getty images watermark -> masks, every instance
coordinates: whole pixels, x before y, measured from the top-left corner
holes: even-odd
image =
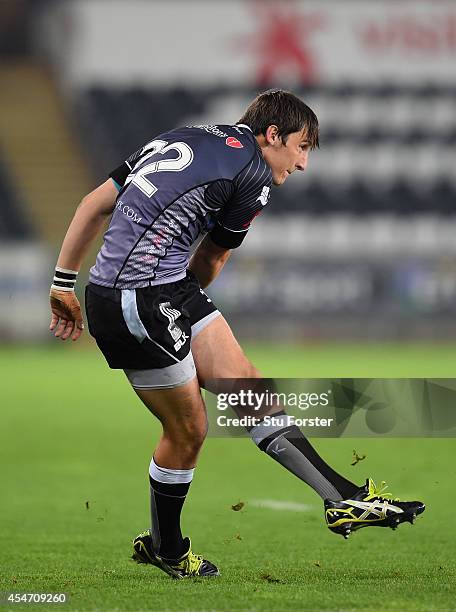
[[[332,390],[318,393],[314,392],[283,392],[266,390],[258,392],[251,389],[240,389],[232,392],[221,392],[216,394],[216,407],[218,411],[225,411],[230,408],[238,415],[233,417],[226,414],[217,415],[216,422],[219,427],[244,427],[251,428],[261,424],[268,426],[277,426],[286,427],[292,425],[300,427],[330,427],[335,419],[317,416],[311,417],[301,417],[291,414],[276,414],[291,408],[305,411],[310,408],[329,407]],[[272,411],[269,415],[266,411]]]
[[[248,436],[251,429],[260,424],[285,427],[295,425],[309,436],[328,437],[456,437],[456,379],[220,379],[205,381],[205,387],[209,392],[205,394],[209,424],[209,435],[216,437],[239,437]]]

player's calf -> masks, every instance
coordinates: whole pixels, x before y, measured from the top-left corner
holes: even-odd
[[[181,532],[180,521],[181,511],[192,480],[199,452],[207,433],[207,418],[196,377],[184,385],[176,388],[164,390],[135,390],[152,413],[159,418],[163,428],[163,434],[156,449],[149,468],[151,523],[151,535],[154,553],[162,558],[179,559],[186,551],[186,544]]]

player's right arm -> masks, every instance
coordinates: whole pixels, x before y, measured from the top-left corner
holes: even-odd
[[[221,209],[211,230],[201,242],[192,257],[189,267],[196,275],[202,288],[207,287],[219,274],[231,254],[231,250],[239,247],[246,236],[255,217],[262,212],[268,200],[271,181],[271,173],[268,167],[258,158],[254,157],[250,163],[241,171],[233,181],[229,181],[222,179],[211,184],[205,194],[206,201],[214,204],[214,208],[221,203]]]
[[[107,219],[113,212],[118,192],[111,178],[93,191],[84,197],[78,207],[65,236],[57,262],[57,268],[77,273],[90,246],[93,241],[103,228]],[[55,280],[50,292],[51,317],[50,330],[54,331],[55,336],[64,340],[72,336],[73,341],[77,340],[83,332],[83,323],[80,305],[74,291],[64,287],[59,288],[54,284],[60,282]]]
[[[190,261],[189,268],[196,276],[202,288],[206,288],[219,274],[231,254],[231,250],[227,248],[221,247],[214,243],[209,235],[206,235],[195,251]]]

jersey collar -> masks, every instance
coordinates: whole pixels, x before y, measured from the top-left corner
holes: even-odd
[[[255,143],[257,150],[263,158],[263,154],[256,138],[253,134],[253,131],[250,126],[246,125],[248,124],[237,123],[236,126],[242,128],[246,128],[251,134]]]

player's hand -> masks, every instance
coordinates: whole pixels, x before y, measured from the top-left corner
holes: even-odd
[[[50,293],[51,319],[50,326],[50,330],[54,332],[55,337],[65,340],[71,336],[73,341],[76,341],[81,335],[84,328],[80,305],[78,299],[73,291],[61,291],[51,288]]]

